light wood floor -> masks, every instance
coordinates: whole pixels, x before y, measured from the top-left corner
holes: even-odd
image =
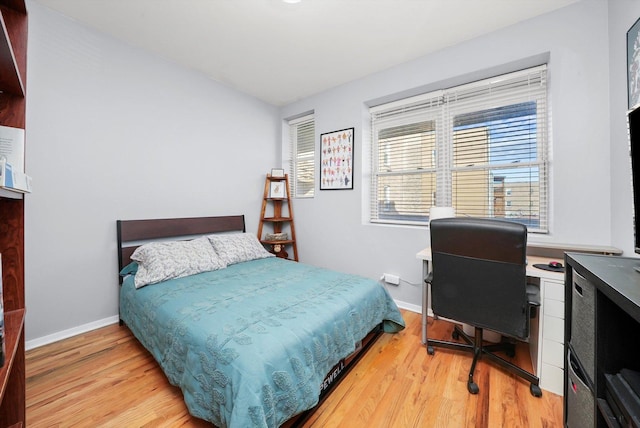
[[[468,394],[466,384],[471,355],[437,348],[434,356],[429,356],[420,341],[420,314],[402,311],[408,327],[399,334],[384,334],[306,423],[306,427],[562,427],[562,398],[544,390],[542,399],[531,396],[528,384],[483,361],[478,364],[475,377],[480,389],[479,395]],[[212,426],[189,415],[179,389],[170,385],[151,356],[133,337],[127,328],[114,325],[28,351],[26,363],[27,427],[33,427],[201,427]],[[429,319],[429,337],[450,339],[451,323]],[[530,366],[526,345],[517,349],[516,362]]]

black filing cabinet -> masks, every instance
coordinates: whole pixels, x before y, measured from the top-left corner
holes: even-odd
[[[565,256],[565,343],[564,424],[568,427],[613,427],[620,426],[606,398],[611,400],[606,386],[605,375],[619,373],[623,368],[640,372],[640,353],[638,343],[640,339],[640,271],[640,259],[624,257],[568,253]]]

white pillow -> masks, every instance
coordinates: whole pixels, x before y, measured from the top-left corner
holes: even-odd
[[[259,241],[256,235],[247,233],[235,233],[231,234],[208,235],[208,238],[215,251],[222,260],[228,265],[256,259],[271,257],[275,257],[275,255],[267,251]]]
[[[188,241],[154,242],[142,245],[135,250],[130,258],[139,264],[135,279],[135,287],[139,288],[145,285],[157,283],[166,280],[224,268],[226,264],[216,254],[206,237],[203,237]]]

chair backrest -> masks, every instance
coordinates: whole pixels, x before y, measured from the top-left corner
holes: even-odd
[[[529,311],[526,290],[526,253],[527,231],[526,226],[511,222],[492,219],[466,218],[445,218],[432,221],[430,225],[433,275],[431,290],[431,301],[433,312],[437,315],[523,339],[529,337]]]

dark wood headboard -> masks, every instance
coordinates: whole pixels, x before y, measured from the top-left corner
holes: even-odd
[[[166,238],[191,237],[192,236],[226,232],[246,232],[244,215],[185,218],[161,219],[127,220],[117,220],[118,268],[118,272],[131,261],[130,257],[135,250],[143,241],[156,240]]]

